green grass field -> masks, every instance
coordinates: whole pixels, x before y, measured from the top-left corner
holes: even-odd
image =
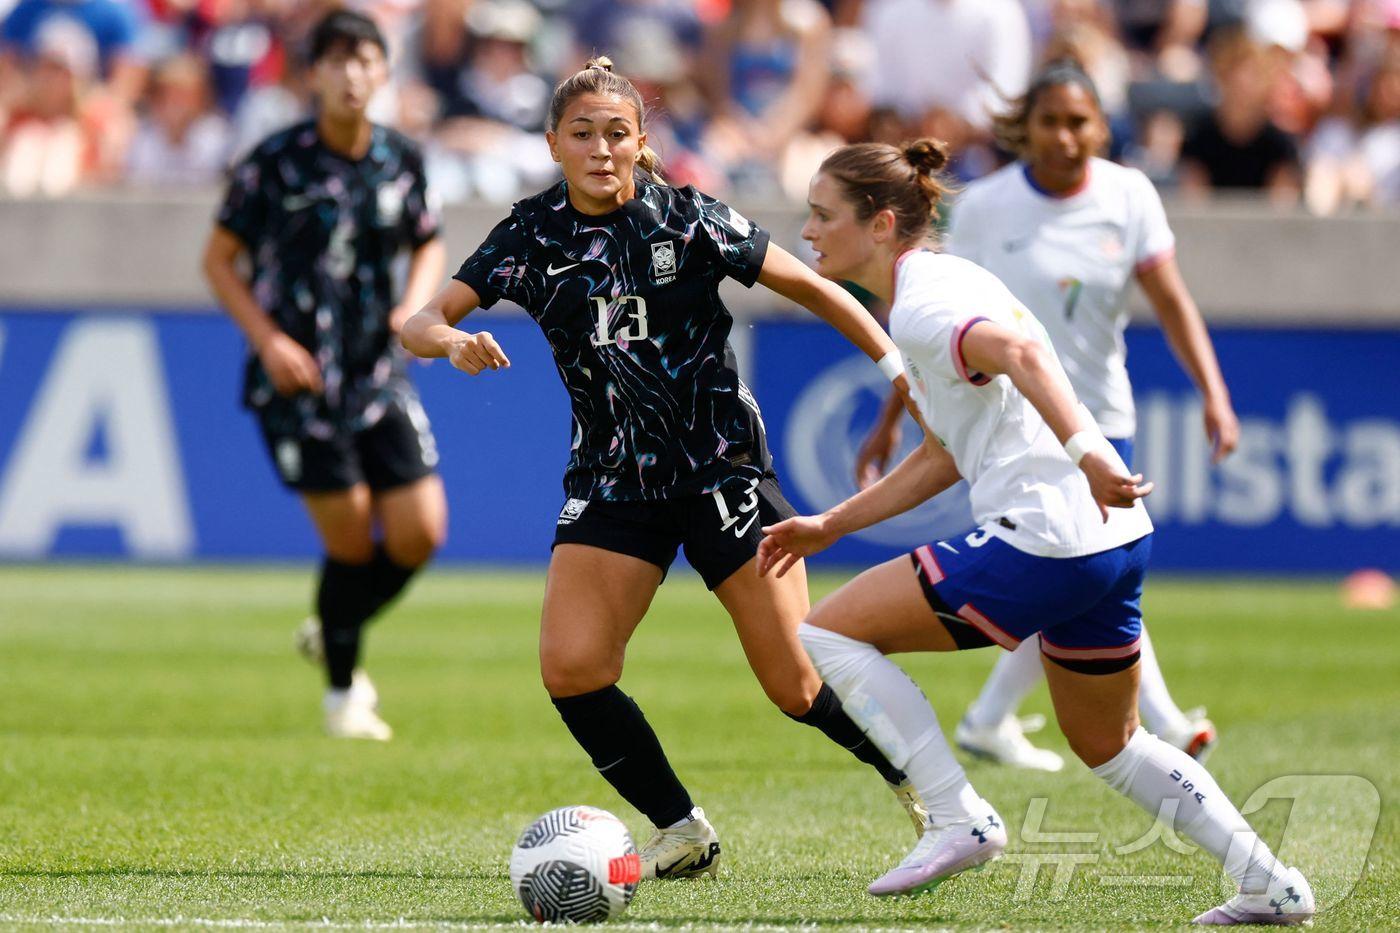
[[[397,738],[387,745],[331,741],[320,735],[318,675],[291,651],[291,634],[310,600],[305,569],[0,568],[0,926],[476,927],[524,922],[505,873],[511,844],[525,823],[554,806],[587,802],[615,811],[642,837],[646,822],[617,798],[571,741],[537,682],[535,651],[540,573],[432,572],[371,632],[368,659]],[[1127,855],[1115,850],[1144,836],[1152,821],[1075,764],[1056,776],[968,765],[972,780],[1006,817],[1013,838],[1007,859],[920,898],[890,902],[867,897],[863,887],[913,843],[905,817],[873,774],[767,705],[717,604],[687,571],[665,585],[631,649],[623,685],[644,707],[679,771],[720,831],[726,851],[719,881],[643,884],[622,925],[891,928],[1124,928],[1178,926],[1221,899],[1219,875],[1209,856],[1179,854],[1160,841]],[[1287,824],[1294,859],[1310,874],[1324,910],[1317,929],[1371,929],[1400,925],[1400,831],[1394,808],[1400,781],[1400,613],[1345,611],[1330,584],[1237,581],[1194,583],[1158,579],[1148,588],[1147,611],[1170,684],[1182,705],[1207,704],[1223,735],[1211,769],[1237,803],[1271,779],[1290,774],[1351,774],[1365,779],[1305,780],[1297,803],[1277,799],[1254,814],[1256,826],[1277,846]],[[905,659],[950,729],[993,660],[989,653]],[[1022,835],[1034,799],[1044,799],[1040,832],[1098,833],[1091,841],[1037,842]],[[1371,783],[1385,803],[1360,881],[1346,898],[1368,831]],[[1057,886],[1053,864],[1029,879],[1027,855],[1056,855],[1066,875]],[[1053,725],[1040,739],[1068,754]],[[1049,711],[1043,689],[1027,711]],[[824,576],[818,593],[841,582]]]

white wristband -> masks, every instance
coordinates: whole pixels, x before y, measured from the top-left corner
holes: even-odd
[[[1095,429],[1087,429],[1074,434],[1064,445],[1064,450],[1077,467],[1085,455],[1090,452],[1097,450],[1107,443],[1105,438],[1101,432]]]
[[[905,371],[901,353],[897,350],[892,350],[883,356],[877,363],[879,370],[892,382]]]

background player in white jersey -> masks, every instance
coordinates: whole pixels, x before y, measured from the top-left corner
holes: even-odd
[[[1132,464],[1136,421],[1123,335],[1128,318],[1127,299],[1134,279],[1142,285],[1177,357],[1203,396],[1205,429],[1218,460],[1235,449],[1240,428],[1207,331],[1174,260],[1174,238],[1157,192],[1142,172],[1096,157],[1108,141],[1108,128],[1092,81],[1075,63],[1066,61],[1048,64],[996,125],[1001,145],[1020,160],[966,187],[952,213],[945,249],[993,272],[1044,324],[1074,390],[1126,463]],[[1011,765],[1055,771],[1064,766],[1060,755],[1029,743],[1015,711],[1043,674],[1034,638],[1019,649],[999,658],[983,689],[957,726],[955,742],[967,751]],[[1139,705],[1145,728],[1203,761],[1217,736],[1203,709],[1184,713],[1169,694],[1149,638],[1144,630]],[[864,484],[877,476],[898,446],[903,404],[893,395],[857,460],[857,476]]]
[[[817,668],[876,744],[909,775],[931,813],[929,827],[905,860],[870,885],[872,895],[920,892],[999,855],[1008,838],[1000,817],[972,787],[940,731],[937,718],[919,687],[886,655],[904,651],[948,651],[996,644],[1011,649],[1037,633],[1058,721],[1075,753],[1106,783],[1216,856],[1240,886],[1241,894],[1196,918],[1198,923],[1302,922],[1314,913],[1312,894],[1300,871],[1280,865],[1199,762],[1138,727],[1136,703],[1141,616],[1138,608],[1153,528],[1140,500],[1152,487],[1133,477],[1073,392],[1041,325],[994,275],[966,260],[922,249],[942,189],[935,174],[946,161],[940,144],[925,139],[900,149],[882,144],[847,145],[826,159],[810,187],[811,213],[802,233],[814,246],[822,275],[854,281],[890,305],[890,332],[904,359],[925,441],[884,478],[818,517],[795,517],[766,528],[759,571],[780,573],[845,535],[902,513],[966,477],[977,528],[972,534],[932,543],[867,571],[821,602],[798,631]]]
[[[926,816],[900,773],[850,719],[800,647],[795,630],[809,609],[805,577],[763,579],[753,571],[762,525],[793,515],[774,474],[757,405],[738,375],[728,340],[732,320],[717,291],[722,278],[760,284],[827,319],[872,359],[897,361],[891,341],[848,294],[769,241],[768,233],[729,207],[690,187],[676,189],[659,181],[657,157],[646,146],[643,103],[636,87],[598,58],[557,87],[550,109],[548,140],[565,180],[517,204],[447,284],[404,328],[404,344],[421,357],[445,357],[473,376],[509,364],[490,333],[467,334],[453,327],[472,311],[504,299],[520,304],[545,332],[573,409],[573,442],[542,608],[540,651],[542,680],[562,720],[605,779],[659,830],[641,851],[643,878],[715,874],[721,848],[715,831],[671,767],[658,738],[634,701],[619,688],[626,646],[680,548],[729,613],[753,670],[770,699],[791,718],[814,727],[881,773],[922,832]]]

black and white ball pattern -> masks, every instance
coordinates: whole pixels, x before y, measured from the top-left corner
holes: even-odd
[[[512,885],[528,913],[538,922],[600,922],[622,914],[633,896],[640,877],[640,860],[631,836],[622,822],[606,811],[584,806],[559,808],[542,816],[523,831],[511,856],[510,871]]]

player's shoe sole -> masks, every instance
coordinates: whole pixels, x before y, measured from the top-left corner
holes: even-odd
[[[1213,723],[1206,715],[1206,710],[1202,707],[1183,712],[1180,728],[1174,729],[1165,729],[1159,736],[1162,740],[1184,752],[1197,761],[1205,762],[1216,746],[1218,739],[1218,733]]]

